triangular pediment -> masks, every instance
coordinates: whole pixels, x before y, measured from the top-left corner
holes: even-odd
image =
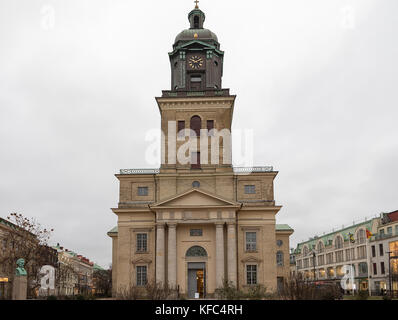
[[[222,198],[218,196],[201,190],[196,189],[192,189],[188,191],[168,199],[151,206],[152,208],[167,207],[214,207],[221,206],[219,207],[231,206],[235,207],[241,204],[228,200]]]

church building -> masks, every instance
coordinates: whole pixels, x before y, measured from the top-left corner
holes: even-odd
[[[123,169],[116,176],[120,184],[119,205],[111,211],[117,216],[117,226],[107,233],[112,239],[113,287],[114,295],[132,287],[144,287],[149,283],[162,283],[178,289],[179,294],[188,298],[209,298],[214,296],[216,289],[222,287],[225,280],[242,290],[258,285],[264,285],[270,293],[277,291],[289,275],[289,238],[293,231],[289,226],[276,224],[276,216],[281,207],[275,203],[273,182],[278,173],[271,167],[236,167],[232,165],[231,139],[227,133],[231,131],[235,99],[228,89],[222,87],[224,53],[216,35],[204,27],[205,13],[197,5],[188,15],[190,27],[177,35],[172,50],[169,54],[171,70],[171,87],[156,99],[161,117],[161,128],[163,136],[161,168],[157,169]],[[218,145],[213,149],[215,140]]]

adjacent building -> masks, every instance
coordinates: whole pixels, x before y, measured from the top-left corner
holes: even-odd
[[[117,218],[117,226],[108,233],[113,242],[113,286],[114,294],[133,287],[144,287],[148,282],[165,283],[178,289],[181,295],[189,297],[211,297],[225,280],[244,290],[251,286],[263,285],[270,291],[276,291],[289,275],[289,236],[294,232],[288,225],[276,225],[276,216],[281,207],[276,204],[274,194],[274,180],[278,173],[271,167],[236,168],[232,166],[231,145],[226,135],[219,139],[218,150],[211,149],[211,142],[217,132],[231,132],[236,97],[222,86],[224,54],[216,34],[204,28],[205,14],[197,7],[188,14],[190,28],[183,31],[177,36],[169,56],[171,68],[171,90],[164,91],[161,97],[156,98],[161,117],[161,129],[165,139],[162,145],[162,164],[160,169],[132,169],[122,170],[116,176],[120,184],[119,202],[117,208],[112,209]],[[177,157],[190,138],[195,147],[185,151],[186,162]],[[204,148],[202,142],[208,143]]]
[[[336,281],[340,282],[349,268],[344,269],[345,266],[352,266],[354,274],[354,286],[350,289],[371,291],[375,294],[379,294],[390,289],[390,282],[392,290],[397,290],[398,262],[398,211],[390,213],[383,213],[378,217],[320,236],[316,236],[304,242],[298,244],[291,257],[295,262],[295,268],[291,269],[291,274],[300,277],[305,280],[318,281]]]
[[[371,273],[370,280],[372,292],[379,293],[389,291],[391,286],[392,291],[398,293],[398,211],[394,211],[394,212],[382,214],[378,222],[378,231],[376,235],[370,239],[370,267]]]

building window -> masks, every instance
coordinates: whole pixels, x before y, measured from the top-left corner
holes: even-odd
[[[256,251],[256,232],[246,232],[246,251]]]
[[[207,124],[208,136],[212,136],[214,135],[212,131],[214,128],[214,120],[207,120]]]
[[[148,196],[148,187],[138,187],[138,196]]]
[[[382,242],[380,245],[379,243],[379,252],[380,256],[384,256],[384,250]]]
[[[255,186],[256,185],[245,185],[244,190],[245,194],[254,194],[256,193]]]
[[[319,266],[324,265],[324,255],[319,255],[318,258],[318,264]]]
[[[366,246],[361,246],[357,248],[358,252],[358,259],[365,259],[367,257],[366,252]]]
[[[373,263],[373,274],[376,275],[377,275],[377,264],[375,263]]]
[[[137,282],[137,286],[146,286],[147,284],[147,266],[137,266],[136,268]]]
[[[203,230],[201,229],[191,229],[190,232],[190,236],[192,237],[203,236]]]
[[[395,228],[395,235],[398,235],[398,225],[396,225]]]
[[[178,121],[178,136],[180,137],[184,137],[185,135],[185,121]]]
[[[366,234],[364,230],[362,229],[358,231],[357,237],[358,243],[362,244],[363,243],[364,243],[366,238]]]
[[[387,234],[391,236],[392,234],[392,227],[388,227],[387,230]]]
[[[192,187],[195,188],[199,188],[200,186],[200,182],[199,181],[195,181],[192,183]]]
[[[381,262],[381,274],[385,274],[385,266],[384,262]]]
[[[333,253],[328,253],[326,256],[326,264],[332,264],[333,262]]]
[[[321,242],[319,242],[318,245],[318,253],[323,253],[324,251],[324,244]]]
[[[202,247],[198,246],[194,246],[189,249],[188,249],[186,253],[186,257],[207,257],[207,253],[206,250]]]
[[[199,16],[195,16],[194,19],[194,29],[199,29],[199,23],[200,19],[199,21]]]
[[[343,260],[343,250],[339,250],[341,251],[337,251],[336,254],[336,262],[339,263],[337,262],[342,262]]]
[[[147,234],[145,233],[141,233],[137,234],[137,252],[147,252]]]
[[[283,253],[282,251],[278,251],[276,255],[277,265],[278,266],[283,266],[284,264],[283,257]]]
[[[276,244],[277,244],[278,247],[281,247],[283,245],[283,241],[281,240],[277,240]]]
[[[195,136],[200,137],[201,123],[201,118],[198,116],[193,116],[190,121],[190,129],[192,130],[191,135],[191,136]]]
[[[247,280],[247,284],[250,285],[256,285],[257,283],[257,265],[247,265],[246,268]]]
[[[191,155],[191,169],[200,169],[201,167],[200,156],[200,152],[192,152]]]
[[[338,249],[342,248],[343,246],[343,240],[341,236],[337,236],[335,240],[335,248]]]
[[[376,248],[373,244],[372,249],[372,257],[376,257]]]
[[[385,233],[384,229],[380,229],[379,233],[381,238],[383,238],[385,234]]]

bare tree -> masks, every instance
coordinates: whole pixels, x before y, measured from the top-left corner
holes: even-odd
[[[57,254],[48,244],[53,229],[48,230],[40,225],[35,219],[26,217],[21,214],[16,213],[12,213],[6,218],[11,222],[5,232],[4,250],[0,256],[0,262],[5,268],[13,281],[15,265],[16,261],[20,258],[25,259],[25,267],[28,272],[28,296],[35,296],[35,291],[40,285],[40,268],[45,264],[56,266]]]

